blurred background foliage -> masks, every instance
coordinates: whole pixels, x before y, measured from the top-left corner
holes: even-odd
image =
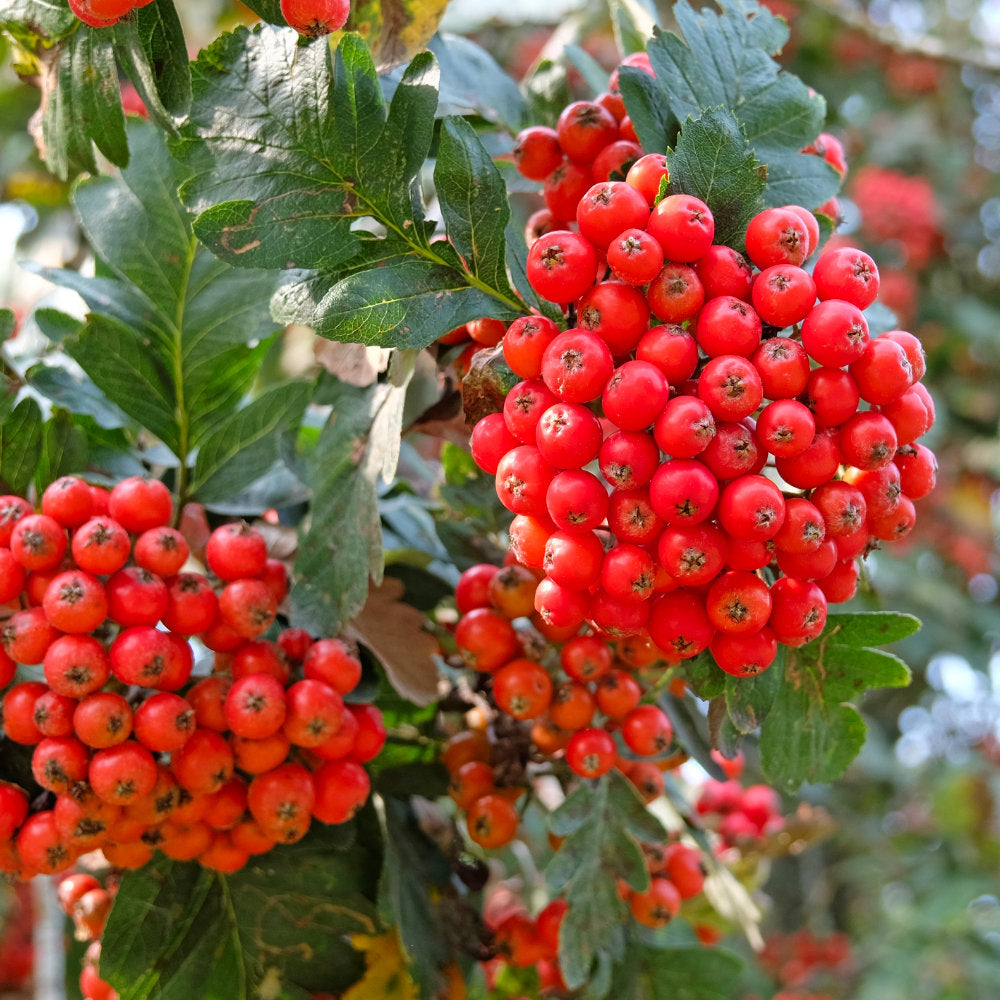
[[[1000,0],[872,0],[866,3],[766,1],[792,28],[781,62],[828,99],[828,130],[844,142],[849,162],[838,234],[871,252],[881,267],[882,298],[926,345],[938,422],[927,439],[941,462],[938,489],[919,508],[918,523],[905,548],[871,556],[859,607],[912,611],[924,620],[924,629],[897,649],[915,671],[910,688],[872,694],[861,705],[870,729],[869,743],[846,777],[832,787],[806,787],[802,796],[808,808],[822,807],[834,820],[834,832],[805,851],[764,865],[758,885],[770,947],[748,966],[746,993],[760,997],[806,997],[823,993],[838,1000],[992,1000],[1000,995],[1000,563],[997,549],[1000,503]],[[84,259],[87,250],[67,205],[68,186],[54,180],[37,157],[31,135],[37,95],[2,50],[0,76],[0,302],[24,316],[50,288],[16,266],[22,258],[62,267]],[[591,93],[579,68],[614,66],[622,41],[611,8],[593,3],[453,0],[441,28],[478,40],[517,80],[529,80],[539,108]],[[253,14],[232,0],[187,0],[179,5],[193,50]],[[17,986],[14,970],[24,944],[0,971],[0,994]],[[1,895],[0,912],[17,913],[23,927],[27,898]],[[538,204],[535,192],[518,190],[512,201],[523,218]],[[659,23],[671,25],[670,5],[660,3]],[[510,147],[510,135],[497,138],[497,152]]]

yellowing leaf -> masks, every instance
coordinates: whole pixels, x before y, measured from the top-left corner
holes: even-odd
[[[351,944],[365,955],[366,971],[362,978],[342,995],[342,1000],[419,1000],[419,992],[408,971],[397,933],[393,930],[380,936],[352,935]]]
[[[347,27],[358,32],[368,42],[377,65],[382,69],[407,62],[414,54],[423,49],[436,31],[448,4],[448,0],[355,0]]]

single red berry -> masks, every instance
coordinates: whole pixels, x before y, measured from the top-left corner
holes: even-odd
[[[351,9],[350,0],[281,0],[280,11],[286,22],[299,33],[311,38],[316,38],[342,28],[348,19]]]
[[[161,481],[147,477],[133,476],[121,481],[112,488],[108,502],[110,515],[130,533],[139,534],[149,529],[169,524],[173,513],[173,501],[169,490]]]

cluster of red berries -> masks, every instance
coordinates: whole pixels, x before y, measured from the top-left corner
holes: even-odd
[[[658,765],[640,769],[642,758],[663,758],[675,739],[670,718],[655,704],[641,702],[645,689],[635,668],[657,660],[659,654],[643,641],[612,641],[604,634],[561,634],[546,623],[546,616],[535,611],[538,589],[545,581],[524,566],[513,562],[501,568],[483,562],[464,571],[456,585],[455,600],[460,616],[454,631],[455,646],[464,664],[486,676],[493,704],[509,718],[530,723],[533,746],[547,756],[562,753],[570,769],[581,778],[597,778],[617,765],[640,789],[659,774]],[[515,622],[526,617],[534,620],[535,629],[520,629]],[[476,839],[474,814],[469,813],[470,833]],[[624,749],[621,755],[613,733],[620,734]],[[651,798],[662,792],[662,779],[651,792]]]
[[[790,992],[780,996],[797,997],[804,995],[794,990],[805,990],[819,975],[834,974],[841,978],[851,963],[851,951],[849,939],[842,933],[834,932],[821,938],[808,929],[785,933],[776,932],[768,935],[758,958],[760,965]]]
[[[516,159],[523,172],[547,176],[545,197],[556,226],[531,243],[527,276],[538,295],[563,307],[569,329],[540,314],[515,319],[501,340],[504,360],[521,381],[508,392],[502,410],[477,421],[471,439],[473,458],[496,479],[497,496],[512,515],[510,547],[519,564],[545,572],[535,592],[535,608],[552,627],[619,636],[647,635],[669,661],[709,651],[721,669],[738,677],[760,672],[773,662],[780,642],[795,647],[816,638],[824,627],[828,603],[847,601],[856,591],[860,558],[882,543],[903,538],[915,524],[914,502],[932,490],[937,472],[934,454],[918,440],[934,423],[933,401],[921,381],[926,365],[920,340],[902,329],[871,337],[864,310],[875,301],[879,286],[878,266],[865,252],[843,245],[815,255],[821,234],[815,214],[795,205],[763,209],[747,223],[744,253],[714,242],[715,222],[709,206],[692,195],[659,193],[670,170],[662,154],[641,154],[620,180],[593,181],[595,164],[622,141],[614,112],[600,101],[576,101],[563,111],[556,129],[531,128],[519,138]],[[558,173],[582,178],[570,195],[555,197],[548,182]]]
[[[100,977],[98,970],[101,951],[101,937],[117,888],[113,881],[104,886],[96,875],[89,871],[76,871],[61,878],[57,888],[57,899],[62,910],[73,922],[76,940],[89,942],[83,957],[79,977],[80,994],[87,1000],[117,1000],[119,994],[108,982]]]
[[[158,480],[132,476],[107,490],[66,475],[43,491],[38,513],[22,496],[0,496],[0,607],[8,613],[0,628],[0,681],[4,737],[32,749],[31,766],[38,796],[12,783],[0,783],[0,869],[27,877],[64,870],[81,854],[100,848],[112,865],[137,868],[156,852],[226,871],[238,870],[251,855],[305,836],[313,817],[325,823],[344,823],[367,800],[371,784],[363,765],[379,753],[386,736],[380,711],[370,703],[345,703],[363,675],[356,652],[338,638],[315,639],[302,629],[278,627],[275,616],[289,586],[284,563],[269,557],[264,536],[244,522],[224,524],[209,534],[203,555],[207,573],[188,567],[189,544],[171,524],[174,510],[170,491]],[[214,655],[204,674],[196,670],[193,643]],[[44,680],[19,677],[19,667],[40,667]]]
[[[569,906],[563,899],[557,898],[549,902],[533,917],[519,894],[502,885],[493,888],[484,904],[483,913],[484,923],[493,936],[494,956],[483,963],[488,988],[492,989],[505,965],[520,969],[534,969],[538,975],[540,994],[565,993],[566,989],[558,963],[559,931]]]
[[[743,786],[739,780],[731,778],[724,781],[708,780],[701,788],[694,807],[705,825],[717,832],[722,847],[738,846],[780,831],[785,825],[779,796],[772,787],[761,784]]]
[[[96,28],[108,27],[114,25],[134,9],[146,6],[154,0],[68,0],[69,8],[83,23]]]

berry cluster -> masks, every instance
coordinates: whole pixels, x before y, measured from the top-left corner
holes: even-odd
[[[96,28],[108,27],[114,25],[132,10],[148,5],[154,0],[68,0],[70,9],[83,23]]]
[[[737,846],[748,841],[757,840],[784,828],[784,819],[781,813],[779,796],[772,787],[761,784],[743,785],[737,780],[732,778],[725,781],[708,780],[702,787],[695,804],[696,811],[701,817],[706,826],[715,830],[723,846]]]
[[[791,932],[769,934],[758,957],[760,964],[781,986],[782,990],[774,995],[774,1000],[826,1000],[830,995],[815,988],[818,981],[842,985],[851,965],[851,949],[849,940],[843,933],[835,932],[820,938],[807,928]]]
[[[345,703],[361,679],[362,662],[340,638],[314,638],[301,629],[280,627],[275,617],[289,586],[284,564],[269,557],[264,536],[244,523],[223,524],[208,535],[204,556],[207,574],[192,567],[186,536],[170,526],[174,503],[160,481],[133,476],[108,491],[68,475],[53,482],[42,495],[39,512],[21,496],[0,496],[0,606],[10,613],[0,628],[0,683],[5,738],[30,748],[34,790],[0,782],[0,869],[27,877],[64,870],[82,853],[100,848],[112,865],[140,867],[158,850],[170,857],[232,872],[271,846],[304,837],[313,817],[325,823],[344,823],[366,801],[371,785],[363,765],[379,753],[386,736],[380,711],[370,703]],[[210,672],[195,671],[194,643],[214,654]],[[17,666],[40,667],[44,680],[19,679]]]
[[[477,421],[470,442],[477,465],[495,476],[497,496],[513,515],[509,546],[519,564],[545,572],[535,594],[535,609],[554,628],[620,636],[648,636],[669,662],[709,652],[723,670],[738,677],[756,674],[773,663],[779,644],[802,645],[823,631],[829,603],[845,601],[855,594],[860,559],[879,544],[905,537],[915,522],[914,502],[932,490],[937,470],[933,453],[917,440],[933,425],[934,403],[921,382],[926,364],[919,339],[902,329],[871,337],[865,311],[877,298],[880,274],[871,256],[843,245],[820,252],[817,216],[799,205],[766,208],[749,219],[744,251],[715,243],[715,221],[708,204],[689,194],[661,194],[670,171],[662,154],[639,154],[620,180],[598,179],[607,152],[621,174],[622,125],[609,98],[574,102],[562,112],[556,129],[530,128],[518,138],[514,159],[527,177],[544,176],[550,226],[529,247],[527,276],[538,295],[563,307],[569,328],[537,314],[515,319],[501,340],[504,361],[521,380],[507,395],[501,410]],[[839,147],[829,140],[813,150],[839,168]]]

